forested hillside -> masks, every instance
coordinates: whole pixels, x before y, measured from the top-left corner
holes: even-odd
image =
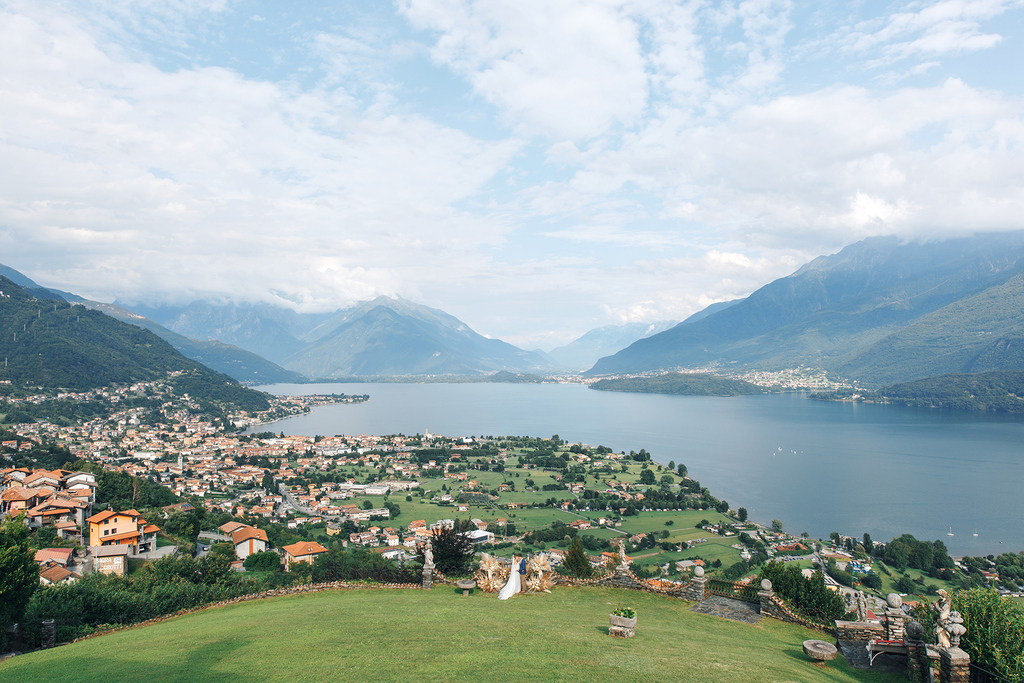
[[[653,377],[631,377],[600,380],[590,385],[593,390],[672,394],[679,395],[723,396],[763,393],[764,389],[746,381],[730,379],[709,374],[668,373]]]
[[[178,391],[189,393],[197,399],[225,401],[245,409],[265,409],[268,404],[263,394],[242,387],[234,380],[185,357],[150,331],[116,320],[98,311],[56,300],[39,300],[7,278],[0,276],[0,359],[0,380],[9,380],[12,388],[61,388],[78,391],[117,384],[126,384],[143,381],[167,381],[169,372],[177,371],[183,373],[171,380]]]

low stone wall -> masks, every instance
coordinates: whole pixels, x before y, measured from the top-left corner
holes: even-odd
[[[879,640],[884,639],[885,631],[884,627],[880,624],[864,622],[855,622],[838,620],[835,622],[836,632],[836,637],[841,640],[861,641],[865,641],[874,639]]]
[[[785,604],[778,596],[773,594],[768,600],[762,600],[761,615],[770,617],[782,621],[799,625],[835,636],[835,629],[815,622],[797,614],[789,608]]]

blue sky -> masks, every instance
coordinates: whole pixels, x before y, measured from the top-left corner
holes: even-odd
[[[816,256],[871,235],[894,234],[918,240],[1024,227],[1024,1],[1001,0],[922,2],[631,2],[402,0],[398,2],[244,2],[228,0],[0,1],[0,260],[44,284],[103,300],[182,301],[201,298],[265,301],[309,311],[331,309],[380,294],[397,295],[451,312],[479,331],[530,348],[552,348],[602,324],[683,318],[715,301],[743,296]]]

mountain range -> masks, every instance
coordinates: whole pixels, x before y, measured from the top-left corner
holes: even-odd
[[[646,374],[676,370],[777,370],[803,366],[819,368],[873,387],[949,373],[1024,370],[1024,231],[931,242],[905,242],[893,237],[870,238],[808,263],[789,276],[770,282],[744,299],[716,303],[680,322],[639,323],[595,329],[550,353],[523,350],[500,340],[486,338],[450,314],[399,298],[381,297],[332,312],[308,314],[273,305],[199,301],[182,306],[152,306],[88,301],[73,294],[41,287],[11,268],[0,266],[0,273],[34,300],[70,301],[152,332],[189,358],[239,380],[252,383],[290,382],[363,376],[490,375],[497,373],[544,375],[589,367],[588,375]]]
[[[848,246],[836,254],[817,258],[790,275],[769,283],[736,304],[636,342],[617,353],[599,360],[587,373],[594,375],[654,372],[681,368],[782,369],[803,365],[821,368],[875,386],[949,373],[1024,369],[1024,231],[931,242],[904,242],[894,237],[872,238]]]

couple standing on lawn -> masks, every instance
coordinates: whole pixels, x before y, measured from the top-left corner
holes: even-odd
[[[522,583],[525,578],[527,571],[527,565],[525,556],[521,557],[517,563],[517,557],[513,555],[510,575],[508,581],[499,594],[499,600],[506,600],[522,590]]]

